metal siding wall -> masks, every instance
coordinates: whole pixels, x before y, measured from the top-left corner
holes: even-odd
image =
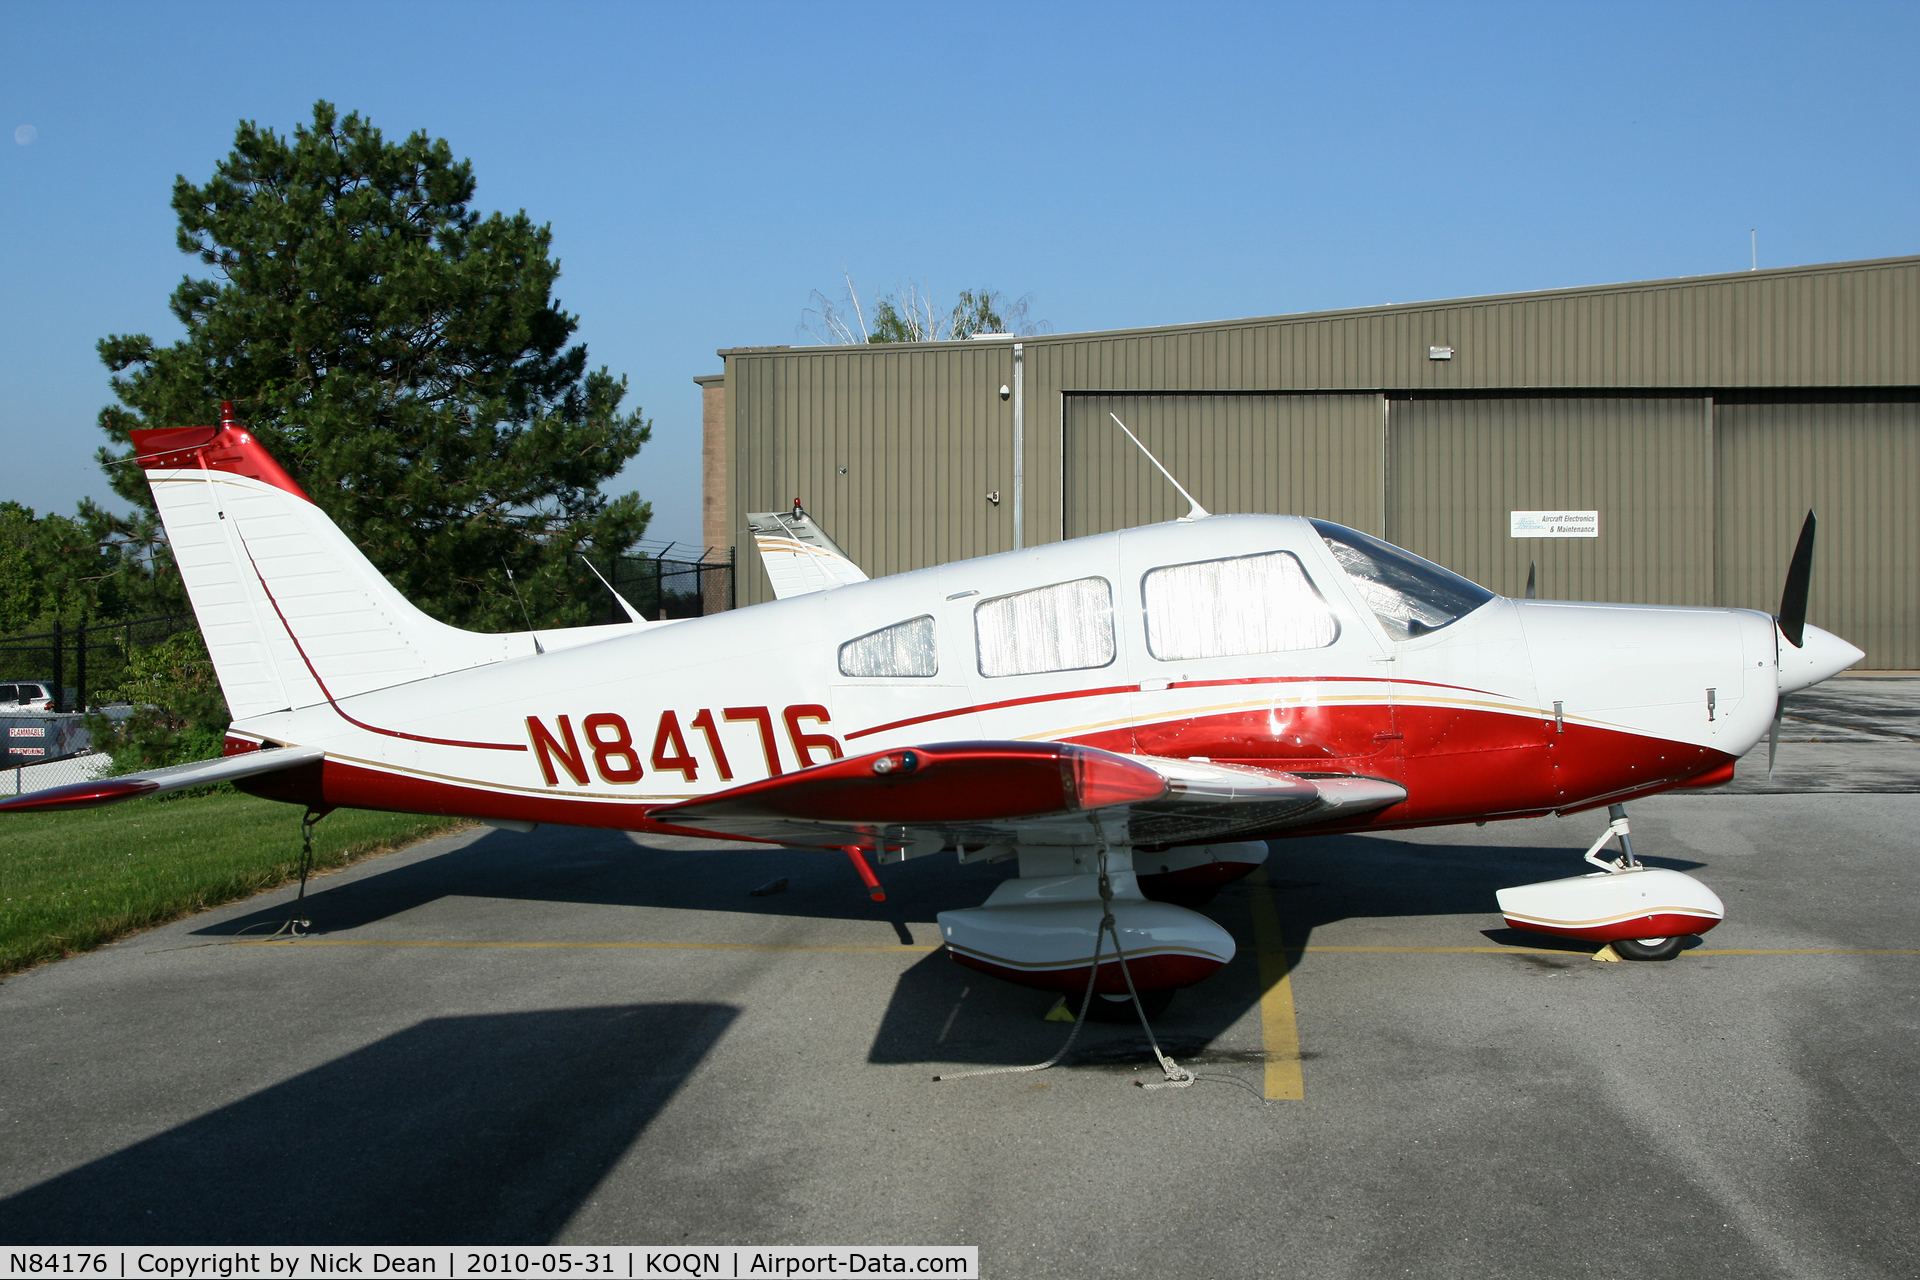
[[[1133,392],[1459,390],[1463,389],[1920,386],[1920,258],[1902,259],[1287,318],[1243,320],[1204,326],[1026,339],[1027,528],[1030,542],[1047,540],[1067,522],[1061,502],[1068,392]],[[746,349],[727,353],[732,538],[744,544],[744,512],[785,506],[797,492],[871,573],[1011,547],[1011,407],[997,400],[997,386],[1012,379],[1009,342],[893,347]],[[742,569],[740,601],[768,598],[764,574],[755,564]],[[1426,358],[1434,343],[1457,348],[1451,362]],[[1004,504],[990,508],[982,495],[997,488]],[[825,472],[821,450],[840,454]]]
[[[1812,507],[1820,517],[1807,619],[1866,650],[1861,669],[1920,670],[1920,443],[1920,404],[1720,405],[1716,411],[1718,518],[1716,572],[1718,604],[1776,611],[1793,546],[1806,511]]]
[[[1044,351],[1057,357],[1059,391],[1470,389],[1920,385],[1920,258],[1756,273],[1318,316],[1235,321],[1191,328],[1029,340],[1029,359]],[[1430,345],[1454,345],[1454,360],[1428,360]]]
[[[1191,395],[1069,396],[1066,401],[1066,504],[1063,536],[1074,537],[1174,519],[1187,510],[1177,493],[1107,416],[1115,412],[1209,512],[1316,515],[1379,533],[1382,398],[1377,395]]]
[[[949,350],[907,347],[889,349],[841,348],[733,356],[728,368],[741,385],[732,441],[737,461],[729,517],[741,553],[740,604],[772,599],[771,587],[743,529],[747,511],[786,509],[796,496],[864,570],[875,577],[999,550],[1011,545],[1011,403],[999,401],[998,387],[1012,379],[1010,346],[983,343]],[[992,506],[984,495],[998,489],[1002,505]]]
[[[1389,403],[1389,539],[1508,596],[1523,593],[1529,560],[1539,565],[1539,593],[1543,598],[1693,605],[1711,604],[1713,585],[1709,402],[1691,399],[1534,399],[1394,401]],[[1595,510],[1601,513],[1598,539],[1514,539],[1508,534],[1511,510]]]

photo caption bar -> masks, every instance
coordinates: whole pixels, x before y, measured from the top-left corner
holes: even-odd
[[[417,1276],[454,1280],[482,1277],[611,1277],[615,1280],[702,1277],[794,1280],[801,1277],[929,1276],[971,1280],[979,1278],[977,1246],[678,1246],[666,1247],[628,1246],[609,1247],[559,1246],[541,1248],[433,1247],[69,1247],[5,1248],[0,1280],[57,1277],[100,1277],[117,1280],[329,1280],[336,1277]]]

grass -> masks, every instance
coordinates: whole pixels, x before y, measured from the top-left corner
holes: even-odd
[[[301,808],[226,790],[192,797],[135,800],[98,809],[56,813],[0,815],[0,975],[93,948],[124,935],[286,883],[299,876]],[[330,814],[314,828],[314,869],[334,868],[465,824],[457,819],[342,809]]]

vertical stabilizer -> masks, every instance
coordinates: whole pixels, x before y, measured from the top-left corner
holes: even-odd
[[[236,719],[318,704],[534,652],[530,635],[470,633],[432,619],[407,602],[224,406],[220,426],[134,431],[135,454],[146,473],[223,691]]]

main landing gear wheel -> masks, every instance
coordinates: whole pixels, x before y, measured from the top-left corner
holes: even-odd
[[[1137,1023],[1138,1015],[1133,1008],[1133,998],[1125,995],[1113,996],[1095,993],[1089,1005],[1087,1016],[1089,1021],[1108,1023]],[[1158,1019],[1170,1005],[1176,993],[1172,988],[1138,993],[1141,1008],[1149,1020]]]
[[[1637,940],[1628,939],[1614,940],[1611,945],[1616,954],[1626,960],[1645,961],[1666,961],[1677,957],[1685,948],[1686,936]]]

